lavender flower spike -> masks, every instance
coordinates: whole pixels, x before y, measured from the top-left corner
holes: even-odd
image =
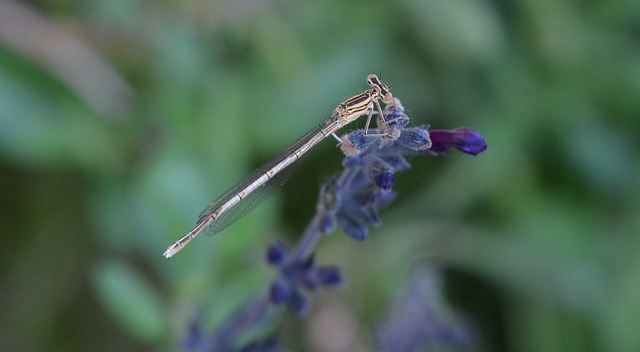
[[[192,325],[190,337],[185,340],[184,348],[201,351],[280,351],[276,340],[268,337],[250,340],[248,346],[246,336],[251,331],[275,321],[270,313],[274,306],[285,305],[297,316],[303,317],[308,313],[310,305],[307,293],[339,285],[343,281],[340,269],[335,266],[316,266],[315,250],[318,243],[324,236],[334,231],[337,223],[349,237],[361,241],[367,239],[369,228],[381,226],[379,211],[393,201],[397,195],[392,191],[395,173],[409,169],[410,165],[404,156],[438,155],[453,149],[476,156],[487,148],[487,144],[477,131],[469,128],[460,128],[452,130],[429,130],[429,126],[407,127],[410,121],[398,99],[394,98],[386,107],[382,115],[377,117],[377,128],[369,130],[367,134],[362,130],[356,130],[343,137],[341,148],[345,155],[342,173],[329,179],[322,187],[314,216],[297,244],[288,249],[278,242],[270,246],[266,256],[267,262],[277,270],[277,275],[271,282],[268,289],[234,316],[212,337],[203,337],[198,323]],[[453,333],[448,324],[427,332],[440,341],[465,339]],[[383,335],[379,347],[393,347],[394,335]],[[388,324],[390,333],[396,330],[396,324]]]

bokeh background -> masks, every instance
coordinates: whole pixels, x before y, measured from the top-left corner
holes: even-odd
[[[396,176],[397,202],[382,213],[383,226],[371,232],[368,242],[356,243],[339,232],[321,242],[318,261],[342,266],[345,278],[342,288],[314,295],[311,317],[299,321],[286,312],[278,330],[283,345],[292,350],[332,351],[326,334],[339,332],[346,341],[341,350],[375,350],[375,323],[381,321],[415,267],[426,264],[442,270],[443,294],[450,308],[474,326],[479,351],[640,351],[640,118],[640,4],[633,0],[595,1],[516,0],[281,1],[3,0],[0,11],[0,351],[176,350],[193,320],[200,317],[205,332],[213,332],[244,302],[265,289],[273,273],[263,262],[265,247],[276,239],[292,244],[313,214],[319,185],[340,168],[341,154],[330,140],[315,148],[300,171],[282,190],[244,219],[214,238],[200,238],[169,262],[161,256],[166,246],[192,226],[202,206],[326,117],[339,102],[367,88],[363,77],[374,72],[391,85],[415,123],[442,129],[465,126],[477,129],[488,141],[488,151],[476,157],[453,152],[439,158],[412,158],[413,169]]]

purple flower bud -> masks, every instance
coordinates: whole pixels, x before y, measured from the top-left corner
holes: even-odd
[[[340,148],[347,157],[359,156],[360,152],[373,142],[376,141],[376,136],[368,135],[364,133],[364,130],[356,130],[344,137]]]
[[[288,280],[278,277],[272,284],[270,288],[270,300],[273,304],[278,305],[288,301],[291,297],[294,290],[288,281]]]
[[[432,143],[429,134],[426,129],[418,128],[407,128],[402,131],[400,137],[396,141],[400,146],[411,149],[416,150],[425,150],[430,148]]]
[[[269,248],[267,252],[267,257],[268,263],[273,266],[277,266],[281,265],[284,261],[286,257],[286,250],[280,242],[274,242]]]
[[[438,154],[443,153],[452,148],[457,149],[462,152],[473,155],[476,155],[486,150],[487,146],[486,142],[476,130],[469,128],[459,128],[454,130],[433,130],[429,132],[432,142],[431,151]]]
[[[382,190],[387,191],[391,189],[394,183],[393,173],[389,171],[386,171],[379,174],[374,175],[374,180],[377,186],[382,189]]]
[[[375,155],[367,155],[364,160],[364,164],[365,170],[367,174],[375,183],[378,187],[386,191],[390,190],[393,185],[393,168],[388,164],[381,158]]]
[[[336,286],[342,283],[342,276],[339,267],[332,267],[326,266],[328,267],[322,267],[317,270],[318,280],[321,286]]]

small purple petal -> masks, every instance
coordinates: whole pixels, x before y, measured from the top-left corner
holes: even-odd
[[[304,295],[297,290],[294,290],[290,298],[287,303],[290,310],[299,317],[303,317],[307,315],[309,310],[309,306],[308,301]]]
[[[338,221],[347,235],[356,240],[362,241],[367,238],[368,231],[367,227],[348,216],[338,216]]]
[[[318,268],[317,273],[319,282],[321,286],[336,286],[342,283],[343,279],[342,278],[341,270],[337,267],[326,266],[324,267]]]
[[[457,149],[462,152],[473,155],[476,155],[486,150],[487,146],[486,142],[476,130],[469,128],[459,128],[454,130],[433,130],[429,133],[431,138],[432,144],[430,151],[440,154],[452,148]]]
[[[286,251],[283,245],[279,242],[274,242],[269,248],[267,252],[267,262],[273,266],[277,266],[281,265],[284,261],[286,257]]]
[[[384,172],[376,175],[374,175],[374,180],[377,186],[383,190],[386,191],[390,190],[393,186],[394,182],[393,173],[388,171]]]
[[[270,290],[270,300],[273,304],[278,305],[283,303],[291,298],[293,289],[290,283],[286,280],[282,278],[277,278],[272,284]]]

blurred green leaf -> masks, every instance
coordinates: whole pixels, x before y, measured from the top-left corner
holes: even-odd
[[[429,1],[415,0],[405,0],[401,2],[406,9],[408,17],[416,28],[415,33],[422,38],[426,49],[430,51],[442,61],[450,64],[452,63],[465,66],[475,62],[485,63],[495,60],[504,49],[504,29],[495,8],[488,1],[462,0],[433,0]]]
[[[144,276],[128,265],[120,262],[108,261],[97,265],[94,271],[94,285],[96,294],[101,303],[115,321],[119,323],[124,329],[142,341],[149,342],[163,340],[166,336],[169,330],[167,310],[158,292],[147,280]]]

